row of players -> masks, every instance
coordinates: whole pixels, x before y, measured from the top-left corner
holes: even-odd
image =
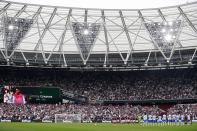
[[[148,123],[168,123],[168,124],[172,123],[176,123],[179,124],[177,123],[185,124],[183,123],[187,124],[191,124],[192,122],[192,116],[190,114],[182,115],[166,115],[164,114],[163,116],[149,115],[144,115],[143,117],[143,121],[145,124]]]

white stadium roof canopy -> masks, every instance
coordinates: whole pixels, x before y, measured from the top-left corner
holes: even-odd
[[[116,52],[116,53],[120,54],[122,60],[126,61],[127,57],[122,56],[122,53],[127,53],[128,58],[131,53],[139,51],[147,51],[151,52],[155,50],[160,51],[166,59],[172,56],[174,50],[184,48],[197,48],[197,2],[182,4],[187,1],[181,0],[167,0],[163,3],[155,5],[150,1],[149,9],[132,9],[132,7],[136,2],[133,3],[129,2],[131,8],[127,9],[128,7],[123,0],[121,1],[124,6],[120,7],[126,9],[99,9],[110,7],[116,8],[115,1],[108,3],[97,0],[102,3],[102,5],[106,4],[108,6],[99,6],[95,7],[96,4],[94,0],[94,6],[90,4],[86,3],[86,5],[76,5],[63,4],[57,3],[53,5],[51,1],[46,1],[42,0],[43,3],[37,3],[34,1],[27,0],[26,3],[22,3],[6,1],[0,1],[1,29],[5,29],[1,31],[0,45],[1,51],[5,49],[6,45],[12,46],[10,49],[11,53],[6,55],[12,55],[14,51],[31,51],[33,52],[38,51],[42,53],[43,57],[47,60],[47,56],[45,56],[46,51],[50,57],[51,53],[80,54],[84,62],[88,61],[88,55],[101,53],[103,54]],[[76,34],[78,33],[73,26],[73,23],[78,23],[80,32],[85,26],[90,27],[92,32],[93,28],[92,23],[97,24],[98,26],[96,35],[93,40],[91,39],[92,35],[88,36],[82,36],[88,34],[87,29],[85,34]],[[19,23],[25,24],[26,20],[29,20],[32,24],[26,23],[26,30]],[[161,34],[164,30],[175,32],[170,34]],[[165,26],[167,22],[170,26],[173,22],[175,26],[171,28]],[[146,3],[142,3],[139,7],[139,2],[137,8],[143,8]],[[87,58],[83,58],[83,51],[88,54],[84,54]],[[170,56],[165,55],[167,49]],[[170,7],[163,7],[168,3]],[[173,38],[175,42],[169,42]],[[88,46],[83,43],[89,42]],[[22,34],[17,34],[16,32],[22,32]],[[79,8],[76,6],[84,7],[86,8]],[[175,5],[178,3],[183,5]],[[51,6],[47,6],[46,4],[50,4]],[[155,37],[154,32],[157,32]],[[73,8],[68,6],[75,6]],[[44,4],[46,5],[38,5],[40,4]],[[84,26],[83,23],[87,23]],[[164,1],[164,0],[157,0],[160,1]]]
[[[197,0],[12,0],[10,1],[17,2],[23,2],[31,4],[36,4],[47,5],[58,6],[71,7],[90,8],[110,9],[138,9],[151,8],[155,8],[171,6],[183,4],[196,1]]]

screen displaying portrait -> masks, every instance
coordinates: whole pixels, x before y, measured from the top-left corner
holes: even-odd
[[[3,96],[4,100],[3,99],[4,103],[8,103],[21,104],[25,104],[26,103],[25,99],[25,95],[18,89],[17,88],[13,88],[10,86],[4,86],[4,92],[3,90],[4,94],[4,98]]]

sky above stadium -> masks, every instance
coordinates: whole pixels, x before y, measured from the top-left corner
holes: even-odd
[[[183,4],[191,2],[197,1],[197,0],[7,0],[10,1],[26,3],[37,4],[48,5],[59,6],[72,7],[91,8],[96,8],[113,9],[136,9],[149,8],[153,8],[171,6],[176,5]]]

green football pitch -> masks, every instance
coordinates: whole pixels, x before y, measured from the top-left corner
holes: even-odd
[[[94,124],[92,123],[88,124],[82,123],[84,124],[64,124],[46,123],[0,123],[0,131],[197,131],[197,123],[191,125],[177,126],[173,125],[175,126],[144,126],[137,124]]]

